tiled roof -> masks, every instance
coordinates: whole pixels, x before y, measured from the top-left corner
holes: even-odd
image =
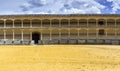
[[[14,15],[0,15],[1,16],[120,16],[120,14],[17,14],[19,15],[16,14]]]

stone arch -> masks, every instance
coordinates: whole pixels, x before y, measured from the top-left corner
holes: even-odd
[[[14,27],[21,27],[22,25],[22,21],[20,19],[16,19],[15,21],[14,19]]]
[[[52,19],[51,22],[52,27],[59,27],[59,20],[57,19]]]
[[[52,29],[52,39],[59,39],[59,29]]]
[[[42,40],[50,40],[50,30],[42,30]]]
[[[79,26],[82,27],[86,27],[87,25],[87,19],[80,19],[79,22]]]
[[[68,35],[69,33],[67,32],[70,32],[66,29],[62,29],[61,32],[61,38],[64,39],[68,39]]]
[[[106,23],[105,19],[98,19],[98,25],[101,26],[105,26],[106,24]]]
[[[32,35],[32,39],[36,45],[37,44],[39,43],[39,40],[41,40],[40,37],[40,33],[38,32],[33,32]]]
[[[61,27],[68,27],[69,20],[67,19],[62,19],[61,22]]]
[[[110,25],[111,27],[115,26],[115,20],[113,19],[107,19],[107,24],[108,28]]]
[[[70,27],[77,27],[78,25],[78,20],[76,19],[70,19]]]
[[[40,27],[41,25],[41,20],[37,19],[32,19],[32,27]]]
[[[30,27],[30,20],[28,19],[24,19],[23,22],[23,27]]]
[[[116,26],[119,27],[120,25],[120,19],[117,19],[116,22]]]
[[[78,30],[76,29],[70,29],[70,38],[73,39],[71,38],[75,39],[78,38]]]
[[[43,19],[42,22],[42,27],[50,27],[50,20],[48,19]]]
[[[13,27],[13,20],[6,20],[6,27]]]
[[[96,25],[96,19],[89,19],[88,22],[89,27],[97,26]]]
[[[0,27],[4,27],[4,20],[0,20]]]

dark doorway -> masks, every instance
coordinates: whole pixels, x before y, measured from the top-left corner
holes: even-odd
[[[100,20],[102,21],[98,21],[98,24],[101,26],[105,24],[104,21]]]
[[[34,43],[37,44],[39,43],[40,38],[40,34],[38,33],[32,33],[32,40],[34,40]]]
[[[99,35],[105,35],[105,33],[103,29],[100,29],[99,31]]]

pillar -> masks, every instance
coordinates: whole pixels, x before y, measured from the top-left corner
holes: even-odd
[[[15,38],[14,30],[12,30],[13,34],[13,42]]]
[[[78,40],[79,38],[79,28],[78,30]]]
[[[107,19],[105,19],[106,21],[106,28],[108,26]]]
[[[98,19],[96,19],[96,27],[98,27]]]
[[[59,28],[59,41],[61,38],[61,30]]]
[[[21,26],[23,29],[23,20],[20,21],[22,21]]]
[[[51,18],[50,20],[50,27],[52,27]]]
[[[87,28],[89,26],[88,19],[87,20]]]
[[[32,41],[32,31],[30,29],[30,41]]]
[[[6,28],[6,20],[4,20],[4,28]]]
[[[41,35],[40,33],[41,39],[42,40],[43,39],[42,36],[42,29],[41,31]]]
[[[30,28],[32,28],[32,20],[30,20]]]
[[[68,21],[68,27],[70,27],[70,18]]]
[[[98,38],[98,29],[96,29],[96,38]]]
[[[59,20],[59,27],[61,27],[61,20]]]
[[[117,29],[115,27],[115,37],[117,40]]]
[[[105,29],[106,37],[108,36],[107,33],[108,29]]]
[[[79,19],[77,19],[77,24],[79,28]]]
[[[23,42],[24,36],[23,37],[24,33],[22,29],[21,31],[21,39]]]
[[[116,23],[116,18],[115,21],[115,28],[117,24]]]
[[[89,36],[89,29],[85,29],[87,30],[87,40]]]
[[[50,41],[52,38],[52,30],[50,30]]]
[[[70,29],[68,29],[68,37],[70,40]]]
[[[117,31],[116,26],[117,28],[116,20],[115,18],[115,36],[117,39]]]
[[[4,30],[4,41],[6,41],[6,30]]]
[[[14,24],[14,19],[13,22],[13,29],[15,27]]]

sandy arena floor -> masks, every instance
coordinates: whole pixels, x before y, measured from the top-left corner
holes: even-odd
[[[120,71],[120,46],[116,46],[112,45],[113,46],[107,45],[71,45],[45,45],[41,46],[0,46],[0,71]]]

